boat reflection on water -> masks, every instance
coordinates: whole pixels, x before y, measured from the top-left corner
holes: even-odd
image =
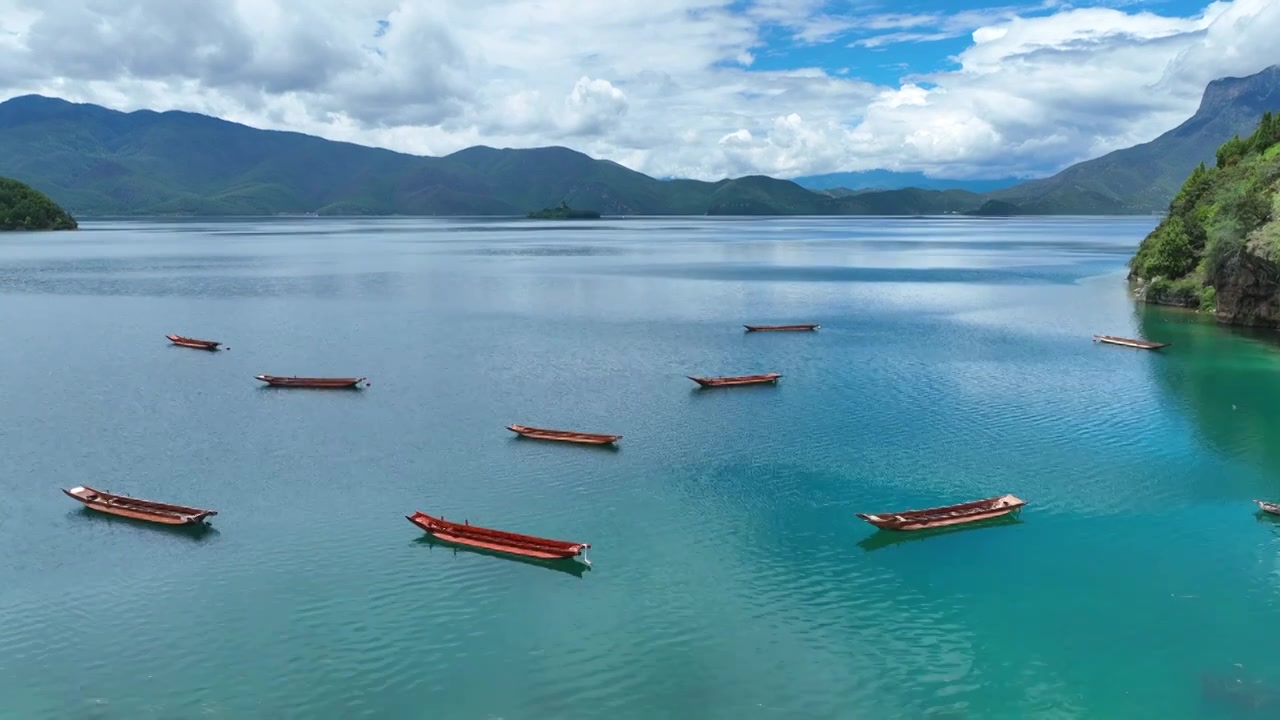
[[[507,561],[521,563],[568,574],[581,578],[587,572],[591,570],[591,566],[573,559],[566,558],[549,560],[530,558],[479,548],[463,545],[457,545],[438,540],[429,535],[423,535],[413,541],[418,544],[451,551],[455,554],[464,553],[482,555]]]
[[[1208,672],[1203,673],[1201,677],[1202,698],[1212,706],[1217,706],[1230,713],[1229,717],[1254,718],[1274,718],[1280,716],[1280,690],[1260,680],[1245,677],[1238,667],[1235,672],[1227,674]]]
[[[897,532],[889,530],[879,530],[857,543],[859,547],[868,552],[904,543],[924,540],[944,535],[1010,526],[1021,525],[1024,521],[1016,515],[1006,515],[990,519],[964,524],[947,526],[910,532]]]

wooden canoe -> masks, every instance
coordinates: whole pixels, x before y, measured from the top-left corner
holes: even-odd
[[[729,377],[706,377],[686,376],[703,387],[716,387],[773,383],[781,377],[781,373],[768,373],[764,374]]]
[[[165,337],[175,345],[191,348],[207,350],[218,350],[221,343],[216,341],[196,339],[173,334],[170,334]]]
[[[1094,341],[1139,349],[1150,350],[1155,350],[1169,346],[1172,343],[1161,343],[1138,339],[1127,338],[1109,335],[1093,335]]]
[[[584,560],[580,562],[576,559],[556,559],[550,560],[527,557],[470,545],[465,545],[440,540],[430,534],[424,533],[415,542],[421,545],[446,548],[453,553],[465,553],[501,559],[505,561],[523,563],[543,569],[547,569],[581,578],[592,569],[592,565]]]
[[[516,424],[512,424],[506,428],[522,437],[534,439],[549,440],[584,444],[605,445],[614,443],[621,439],[621,435],[590,433],[545,429]]]
[[[776,332],[799,331],[811,331],[819,329],[821,326],[817,324],[793,324],[791,325],[744,325],[747,332]]]
[[[68,489],[62,489],[64,493],[93,510],[123,517],[169,525],[188,525],[203,524],[210,516],[217,515],[216,511],[144,500],[102,491],[86,486],[78,486]]]
[[[333,389],[348,388],[356,388],[366,379],[362,377],[350,378],[331,378],[261,375],[257,375],[255,378],[272,386],[287,387]]]
[[[857,513],[858,517],[879,528],[890,530],[917,530],[969,523],[1007,515],[1021,509],[1027,503],[1011,494],[954,505],[917,510],[872,514]]]
[[[1259,500],[1254,500],[1254,501],[1262,511],[1274,515],[1280,515],[1280,504]]]
[[[445,542],[541,560],[554,560],[576,558],[589,565],[582,552],[591,544],[550,539],[473,526],[466,522],[461,524],[416,511],[405,518],[438,540]]]

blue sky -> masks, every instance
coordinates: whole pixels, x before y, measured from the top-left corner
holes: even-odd
[[[504,147],[566,146],[655,175],[712,179],[758,173],[782,177],[883,168],[946,178],[1038,177],[1102,153],[1150,140],[1193,114],[1206,83],[1225,75],[1250,75],[1280,60],[1280,0],[1112,0],[1099,2],[931,0],[260,0],[252,2],[140,0],[0,0],[0,98],[37,92],[120,109],[188,109],[264,128],[291,130],[412,153],[442,155],[476,144]]]
[[[1186,17],[1198,14],[1206,4],[1197,0],[1122,0],[1095,2],[988,3],[977,0],[915,0],[891,3],[854,0],[835,0],[824,4],[819,12],[833,19],[831,33],[806,40],[795,36],[795,29],[776,23],[765,24],[761,33],[762,43],[750,68],[759,71],[817,67],[834,74],[849,75],[884,85],[894,84],[902,78],[956,69],[955,57],[972,44],[971,33],[979,27],[1008,17],[1049,17],[1070,8],[1099,7]],[[748,14],[751,4],[744,0],[735,3],[735,12]]]

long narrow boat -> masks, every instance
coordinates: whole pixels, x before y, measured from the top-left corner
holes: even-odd
[[[422,545],[447,548],[452,553],[464,553],[499,558],[505,561],[522,563],[541,568],[571,575],[578,578],[582,578],[586,572],[592,570],[592,565],[585,562],[579,562],[573,559],[561,559],[549,560],[522,556],[475,546],[459,544],[440,540],[430,534],[423,533],[415,542]]]
[[[1138,339],[1127,338],[1109,335],[1093,335],[1094,342],[1099,342],[1123,346],[1137,349],[1154,350],[1169,346],[1172,343],[1161,343]]]
[[[1020,521],[1015,513],[1003,516],[986,519],[979,522],[924,529],[917,532],[902,532],[880,531],[872,532],[855,544],[868,553],[891,547],[896,547],[909,543],[929,541],[937,537],[951,534],[968,532],[977,529],[993,529],[1001,527],[1019,525]]]
[[[208,517],[218,515],[216,511],[185,506],[149,501],[111,493],[84,486],[77,486],[69,489],[63,489],[64,493],[93,510],[109,514],[168,525],[192,525],[204,523]]]
[[[191,348],[207,350],[218,350],[221,343],[216,341],[196,339],[173,334],[169,334],[165,337],[175,345]]]
[[[703,387],[716,387],[773,383],[781,377],[781,373],[768,373],[756,375],[725,377],[706,377],[686,376]]]
[[[621,435],[591,433],[545,429],[516,424],[511,424],[507,429],[525,438],[548,440],[586,444],[605,445],[614,443],[621,439]]]
[[[272,386],[328,389],[355,388],[366,379],[362,377],[332,378],[261,375],[257,375],[255,378]]]
[[[1027,503],[1011,494],[1001,496],[959,504],[926,509],[874,514],[857,513],[858,517],[879,528],[890,530],[917,530],[955,525],[1004,516],[1019,510]]]
[[[820,324],[794,324],[790,325],[744,325],[747,332],[775,332],[798,331],[812,331],[820,328]]]
[[[541,560],[554,560],[576,558],[585,563],[591,564],[582,554],[591,544],[550,539],[473,526],[466,522],[461,524],[430,515],[416,510],[413,515],[405,517],[410,521],[438,540],[451,543]]]
[[[1261,500],[1254,500],[1254,501],[1262,511],[1274,515],[1280,515],[1280,504]]]

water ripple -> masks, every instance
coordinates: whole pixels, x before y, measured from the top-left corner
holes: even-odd
[[[6,402],[0,568],[0,718],[417,718],[427,707],[449,717],[949,718],[1190,717],[1240,699],[1211,691],[1278,675],[1267,634],[1278,612],[1280,530],[1254,516],[1248,498],[1276,491],[1267,407],[1275,365],[1257,342],[1179,320],[1136,317],[1123,285],[1123,258],[1142,231],[1138,220],[999,222],[688,218],[611,221],[591,230],[474,220],[216,222],[87,226],[77,237],[0,245],[10,348],[0,381]],[[402,518],[417,509],[504,529],[592,543],[593,569],[577,572],[434,544]],[[75,482],[218,509],[214,533],[187,535],[85,513],[56,490]],[[963,501],[1008,491],[1031,501],[1019,520],[932,534],[881,534],[853,513]],[[374,386],[348,394],[258,391],[251,375],[273,371],[368,374]],[[503,428],[512,421],[624,434],[616,451],[516,440]],[[783,371],[778,386],[699,393],[684,374]],[[1088,342],[1100,330],[1174,338],[1173,353],[1113,353]],[[183,329],[227,340],[236,350],[212,355],[169,350],[160,334]],[[797,319],[824,325],[812,335],[745,335],[739,324]]]

